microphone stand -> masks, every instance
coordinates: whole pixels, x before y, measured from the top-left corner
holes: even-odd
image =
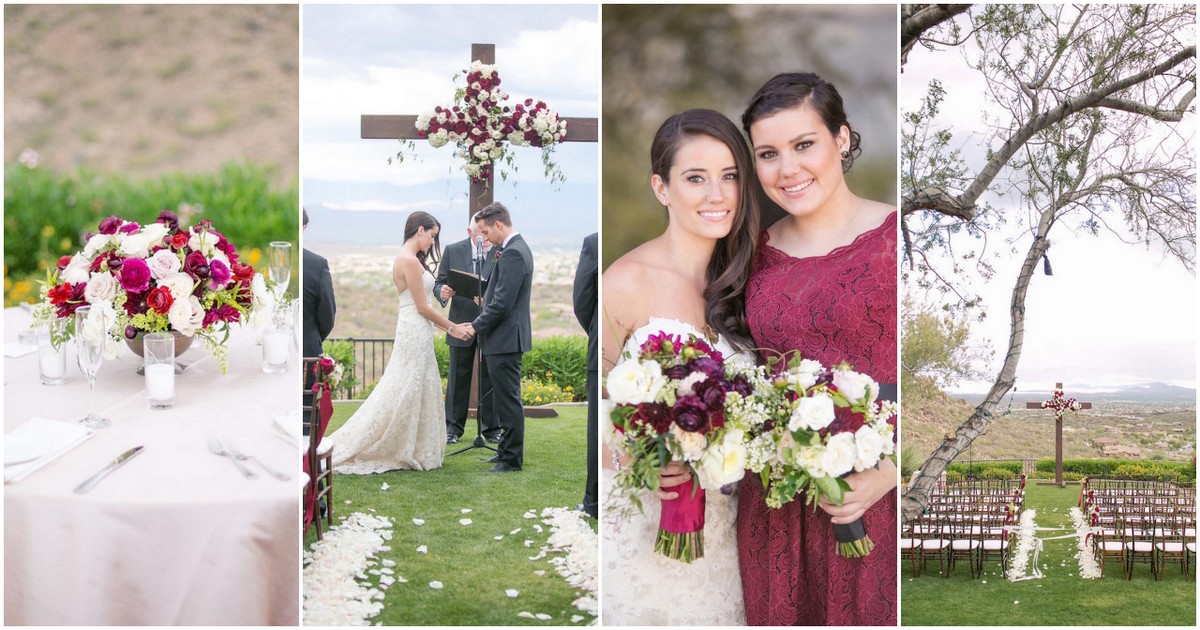
[[[480,391],[476,409],[476,420],[477,434],[471,444],[448,454],[452,456],[475,449],[482,448],[498,454],[498,449],[487,442],[482,434],[481,411],[484,398],[491,395],[491,388],[486,393]],[[474,272],[477,278],[477,294],[481,300],[480,309],[483,308],[482,300],[483,296],[482,281],[483,251],[481,238],[477,250],[477,254],[473,259]],[[482,341],[477,334],[475,341],[475,355],[477,359],[475,376],[478,383],[480,381],[484,365],[484,356],[482,352]]]

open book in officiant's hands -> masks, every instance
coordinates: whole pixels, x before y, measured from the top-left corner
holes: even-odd
[[[482,290],[480,276],[476,274],[455,269],[449,269],[447,274],[446,285],[450,286],[455,292],[455,297],[472,298],[479,296]]]

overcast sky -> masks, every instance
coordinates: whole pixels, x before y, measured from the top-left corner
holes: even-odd
[[[304,5],[303,10],[302,126],[304,202],[314,221],[306,237],[320,242],[328,223],[321,216],[330,211],[393,212],[399,224],[413,210],[424,210],[455,226],[465,224],[467,180],[450,146],[434,149],[420,140],[413,157],[401,165],[387,164],[400,146],[396,141],[359,139],[359,121],[362,114],[416,114],[453,103],[454,75],[469,66],[471,43],[495,43],[497,66],[512,105],[529,97],[544,100],[562,116],[599,117],[600,33],[597,6],[519,5],[494,6],[482,5]],[[567,178],[567,185],[551,190],[544,177],[539,149],[517,147],[518,173],[506,183],[497,178],[495,200],[517,205],[546,204],[579,206],[579,221],[568,230],[579,239],[596,229],[597,144],[568,143],[557,146],[555,157]],[[524,225],[523,233],[536,226]]]
[[[1027,314],[1024,344],[1017,375],[1019,390],[1051,389],[1055,382],[1108,388],[1155,380],[1188,387],[1196,386],[1196,278],[1175,261],[1165,258],[1160,247],[1124,244],[1107,231],[1095,237],[1085,232],[1071,233],[1076,219],[1055,226],[1050,235],[1053,276],[1044,276],[1040,266],[1032,279],[1026,301]],[[983,112],[990,111],[982,78],[964,65],[961,53],[952,50],[933,53],[918,46],[912,52],[901,76],[903,110],[916,109],[929,81],[936,76],[948,90],[942,109],[943,122],[951,121],[956,146],[961,146],[970,166],[976,169],[983,161],[980,149],[971,146],[970,138],[984,138]],[[1000,368],[1007,347],[1010,322],[1008,314],[1011,293],[1030,240],[1027,235],[1018,242],[1018,254],[1001,256],[994,280],[969,287],[984,297],[988,318],[973,327],[973,338],[995,349],[995,357],[984,368],[987,382],[958,384],[957,391],[985,392]],[[1025,214],[1010,201],[987,195],[982,199],[1012,216]],[[1194,140],[1194,112],[1181,123],[1184,136]],[[1011,221],[1001,234],[1006,238],[1020,237],[1017,223]],[[993,250],[1001,240],[992,238]],[[990,112],[1001,111],[991,104]]]

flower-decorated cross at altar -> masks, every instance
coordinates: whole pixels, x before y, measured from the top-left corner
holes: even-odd
[[[1065,396],[1062,383],[1056,383],[1054,393],[1050,399],[1041,403],[1035,402],[1027,402],[1026,409],[1051,409],[1055,415],[1056,423],[1056,477],[1053,485],[1064,486],[1062,465],[1063,457],[1063,447],[1062,428],[1063,415],[1067,410],[1074,411],[1092,408],[1092,402],[1081,402]]]
[[[469,218],[493,201],[494,162],[505,157],[506,144],[547,148],[557,142],[598,142],[598,121],[594,118],[559,117],[544,103],[532,99],[508,109],[503,103],[508,95],[499,90],[499,77],[495,70],[495,46],[491,44],[472,44],[472,66],[467,72],[468,83],[456,93],[457,105],[439,108],[423,115],[362,115],[361,120],[361,139],[428,140],[436,147],[452,142],[458,146],[459,153],[468,163],[463,167],[470,179]]]

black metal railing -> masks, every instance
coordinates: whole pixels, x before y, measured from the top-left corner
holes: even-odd
[[[355,400],[365,398],[362,394],[368,385],[376,382],[382,375],[391,354],[394,343],[394,338],[350,338],[331,339],[327,341],[346,341],[353,344],[355,361],[354,373],[356,384],[347,392],[340,390],[337,394],[338,399],[348,399]]]

